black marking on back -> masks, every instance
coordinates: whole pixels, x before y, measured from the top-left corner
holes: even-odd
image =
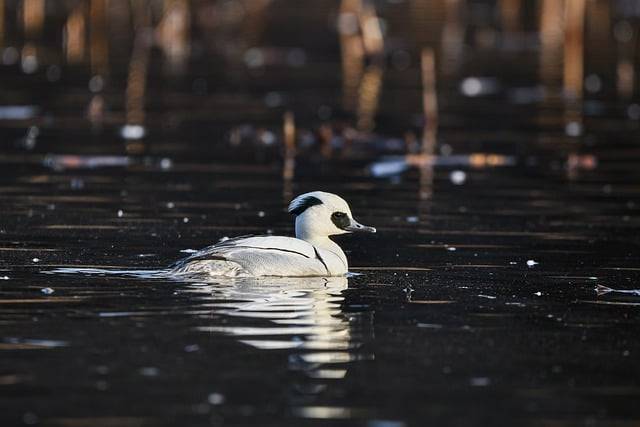
[[[330,274],[328,267],[323,259],[320,254],[316,247],[314,245],[314,251],[317,259],[322,263],[326,270],[327,274]]]
[[[183,259],[176,262],[172,267],[179,267],[194,261],[213,260],[219,260],[230,261],[230,260],[217,252],[221,249],[237,248],[243,249],[267,250],[295,254],[310,259],[311,257],[303,253],[297,251],[280,248],[268,247],[261,247],[239,244],[239,241],[252,237],[268,237],[264,236],[247,235],[234,238],[228,239],[203,249]]]
[[[278,251],[282,252],[291,253],[295,254],[300,255],[306,258],[310,258],[310,257],[303,253],[292,250],[283,249],[281,248],[259,247],[249,246],[243,245],[234,246],[237,248],[247,249],[266,250]]]
[[[296,203],[295,202],[295,206],[290,207],[289,212],[290,213],[297,216],[300,215],[309,208],[313,206],[319,205],[323,203],[321,200],[313,196],[306,196]]]

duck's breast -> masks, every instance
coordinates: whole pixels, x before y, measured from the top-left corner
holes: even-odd
[[[320,258],[328,271],[330,276],[340,276],[345,275],[348,271],[348,265],[345,256],[334,251],[321,248],[317,248],[317,257]]]

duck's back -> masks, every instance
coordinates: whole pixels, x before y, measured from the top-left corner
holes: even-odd
[[[227,240],[203,249],[180,261],[173,267],[173,272],[177,274],[201,274],[230,277],[247,276],[325,276],[332,275],[318,250],[308,242],[296,238],[279,236],[249,236]]]

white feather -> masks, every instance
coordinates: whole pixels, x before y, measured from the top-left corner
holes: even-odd
[[[179,275],[201,275],[235,277],[248,276],[252,277],[263,276],[298,277],[319,276],[342,276],[348,272],[348,263],[343,251],[329,236],[348,232],[332,223],[331,216],[334,212],[341,212],[351,217],[351,212],[347,203],[341,198],[333,194],[321,192],[314,192],[304,194],[294,199],[288,209],[296,215],[296,238],[280,236],[249,236],[226,240],[198,251],[173,266],[173,273]]]

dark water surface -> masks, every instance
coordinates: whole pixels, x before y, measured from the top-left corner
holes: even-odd
[[[419,182],[410,170],[402,179],[371,179],[361,164],[311,165],[294,186],[295,193],[316,189],[335,191],[351,201],[355,217],[378,228],[378,235],[341,237],[356,276],[342,279],[244,279],[185,284],[148,275],[49,273],[56,268],[161,269],[184,254],[181,250],[199,248],[225,236],[264,232],[292,233],[278,166],[250,161],[232,165],[173,157],[171,168],[162,169],[155,160],[121,167],[53,170],[39,163],[45,157],[33,153],[17,162],[17,154],[2,155],[2,275],[0,307],[2,327],[0,387],[4,425],[37,422],[43,425],[334,425],[353,424],[370,426],[532,424],[638,418],[639,296],[613,292],[597,295],[597,285],[623,290],[639,288],[639,171],[620,151],[626,145],[603,137],[603,144],[611,144],[611,160],[602,160],[598,170],[571,180],[542,155],[537,166],[469,170],[463,185],[452,184],[449,169],[436,169],[431,198],[420,199]],[[76,138],[74,153],[101,151],[101,147]]]
[[[457,75],[439,83],[440,127],[434,168],[403,167],[382,177],[372,173],[371,164],[393,165],[385,156],[402,154],[404,131],[422,131],[419,54],[408,46],[410,65],[386,69],[374,134],[324,159],[310,140],[324,121],[337,128],[356,119],[341,109],[341,64],[337,36],[309,27],[310,37],[291,40],[291,21],[323,26],[338,4],[309,13],[292,8],[280,19],[274,12],[261,43],[280,47],[272,57],[287,57],[290,48],[304,48],[305,60],[293,68],[278,64],[245,70],[247,57],[232,62],[200,40],[182,76],[164,77],[158,52],[152,52],[143,104],[125,101],[128,50],[112,39],[112,70],[103,88],[89,90],[91,73],[82,67],[40,68],[25,74],[16,63],[0,65],[0,425],[60,426],[339,426],[394,427],[417,426],[637,425],[640,420],[640,147],[640,105],[611,95],[612,82],[602,75],[603,93],[587,95],[582,105],[543,95],[529,54],[469,49]],[[294,227],[285,207],[293,195],[315,190],[332,191],[349,200],[356,219],[379,230],[374,236],[339,236],[354,274],[347,278],[215,280],[210,283],[179,282],[158,274],[172,262],[223,237],[268,233],[292,235]],[[285,109],[297,114],[299,152],[292,180],[284,180],[280,129]],[[464,97],[458,83],[473,74],[494,76],[488,96]],[[144,109],[145,138],[122,138],[122,128],[137,105]],[[403,33],[392,17],[396,2],[390,2],[389,34]]]

